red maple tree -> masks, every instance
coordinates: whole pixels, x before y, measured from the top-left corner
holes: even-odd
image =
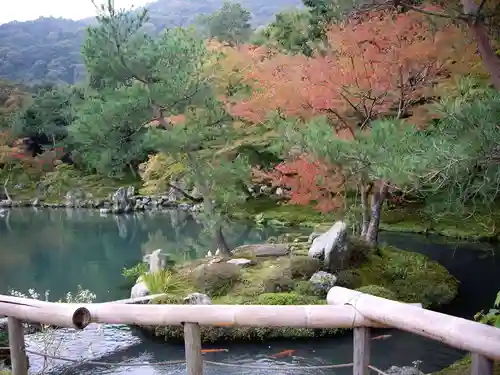
[[[423,13],[415,12],[398,13],[394,9],[370,12],[358,17],[349,19],[341,24],[332,26],[328,33],[328,40],[331,47],[328,53],[311,57],[286,55],[277,55],[258,61],[245,79],[254,89],[252,95],[230,107],[233,114],[253,123],[264,123],[269,112],[278,110],[282,114],[306,120],[318,115],[325,115],[331,120],[332,130],[340,137],[351,140],[357,130],[369,131],[372,120],[386,116],[401,117],[412,117],[412,123],[425,124],[429,118],[425,106],[435,95],[433,88],[440,80],[449,78],[453,65],[466,53],[471,57],[476,52],[468,47],[468,37],[461,29],[449,22],[439,25],[433,25]],[[318,201],[317,207],[332,208],[339,206],[332,201],[332,194],[344,188],[342,184],[345,180],[338,166],[322,166],[309,162],[307,157],[281,164],[269,175],[277,183],[288,186],[291,190],[292,201],[303,204]],[[332,203],[319,203],[323,198]]]

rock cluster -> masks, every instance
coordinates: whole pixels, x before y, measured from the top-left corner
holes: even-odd
[[[135,194],[135,190],[133,186],[122,187],[113,193],[106,199],[96,199],[90,194],[78,189],[72,190],[67,193],[63,202],[57,203],[47,203],[38,198],[30,200],[0,200],[0,208],[23,207],[58,208],[91,209],[97,209],[103,214],[118,214],[129,213],[139,211],[153,211],[172,208],[194,212],[200,212],[203,208],[202,204],[197,203],[195,204],[180,202],[175,195],[168,194],[157,196],[141,196]]]
[[[318,259],[323,261],[325,268],[334,273],[349,267],[350,250],[347,232],[347,227],[344,221],[338,221],[327,231],[323,233],[312,232],[308,240],[310,247],[307,255],[313,259]],[[324,271],[318,271],[309,280],[313,287],[319,291],[325,293],[337,283],[337,277],[332,273]]]
[[[91,194],[86,192],[82,189],[74,189],[67,192],[62,202],[54,203],[49,203],[40,198],[36,198],[29,200],[10,200],[0,194],[0,208],[25,207],[91,209],[97,209],[103,214],[119,214],[143,211],[153,211],[167,209],[177,209],[194,212],[199,212],[203,210],[203,204],[194,202],[186,203],[186,197],[177,189],[171,188],[163,194],[159,195],[137,195],[134,186],[121,187],[107,197],[107,199],[97,199]],[[257,184],[248,187],[249,192],[254,196],[266,195],[281,198],[285,197],[285,190],[279,187],[275,188],[264,185]],[[192,198],[201,198],[194,188],[189,194]],[[182,181],[176,182],[179,187],[184,188]]]

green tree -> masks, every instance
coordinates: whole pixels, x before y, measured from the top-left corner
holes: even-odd
[[[262,45],[264,44],[276,47],[280,50],[295,53],[301,53],[307,56],[312,56],[314,49],[314,43],[311,39],[311,31],[310,27],[312,20],[312,16],[310,12],[306,10],[293,10],[279,13],[275,15],[275,19],[271,24],[255,33],[252,40],[255,44]]]
[[[169,30],[154,38],[148,35],[142,28],[147,19],[146,11],[138,14],[130,11],[115,10],[109,0],[107,7],[102,7],[101,12],[97,18],[98,25],[87,30],[87,38],[83,47],[83,54],[93,90],[87,92],[85,104],[80,108],[77,119],[71,127],[70,131],[72,143],[89,167],[103,173],[114,173],[122,171],[128,166],[134,173],[139,163],[144,160],[149,150],[144,141],[148,123],[156,119],[164,130],[170,127],[168,116],[182,113],[185,107],[200,100],[207,88],[207,82],[203,75],[203,67],[208,56],[202,40],[198,39],[192,30],[177,29]]]
[[[252,32],[252,28],[250,23],[251,15],[249,11],[245,9],[238,3],[225,2],[220,9],[208,16],[200,16],[197,20],[202,29],[203,33],[210,38],[215,38],[222,42],[226,42],[232,46],[243,43],[248,40]]]
[[[205,64],[210,64],[212,56],[193,31],[181,29],[169,30],[154,39],[140,29],[148,15],[114,10],[111,0],[98,18],[98,26],[90,29],[83,51],[88,70],[93,80],[95,89],[87,94],[86,101],[79,111],[77,119],[71,127],[71,137],[90,166],[102,172],[116,172],[128,165],[133,169],[139,160],[145,157],[148,150],[158,150],[185,164],[184,177],[190,185],[194,185],[202,197],[195,197],[185,192],[184,196],[203,202],[207,228],[214,239],[215,246],[228,256],[230,248],[225,239],[222,230],[229,208],[246,197],[240,183],[249,175],[249,164],[241,157],[228,157],[217,152],[234,140],[237,135],[232,125],[232,118],[226,112],[222,103],[215,99],[215,94],[211,88],[210,76],[206,74]],[[168,117],[181,114],[185,120],[174,125],[169,122]],[[161,126],[156,128],[145,126],[156,118]]]
[[[370,122],[370,131],[355,130],[352,139],[343,139],[336,136],[328,119],[321,117],[313,119],[305,127],[300,122],[277,118],[274,122],[283,135],[281,146],[298,147],[320,161],[341,166],[347,183],[357,187],[360,195],[361,213],[361,234],[370,243],[377,244],[381,211],[388,191],[422,192],[434,198],[438,197],[446,209],[460,212],[468,205],[474,206],[479,203],[489,206],[498,198],[500,181],[498,119],[500,115],[500,96],[497,90],[479,87],[470,83],[463,86],[458,97],[445,99],[436,109],[440,119],[423,130],[401,119],[379,119]],[[368,207],[368,198],[371,189],[371,207]]]
[[[230,255],[230,246],[227,242],[223,233],[223,228],[227,223],[228,214],[234,206],[244,201],[247,197],[247,193],[244,189],[244,183],[250,176],[250,165],[243,155],[229,155],[221,151],[228,145],[235,141],[238,136],[232,125],[233,119],[226,112],[220,102],[212,96],[206,98],[203,107],[187,109],[185,122],[177,125],[168,131],[155,130],[152,135],[152,140],[159,149],[167,153],[185,165],[184,179],[200,193],[204,208],[203,213],[207,233],[213,238],[214,249],[219,249],[224,255]]]
[[[75,106],[82,102],[83,94],[83,88],[75,86],[48,86],[40,88],[26,104],[19,110],[11,123],[11,129],[14,136],[19,137],[35,137],[44,143],[52,146],[66,138],[68,127],[75,118]]]

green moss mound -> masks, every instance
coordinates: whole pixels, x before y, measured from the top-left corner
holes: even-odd
[[[361,286],[370,285],[376,285],[384,287],[394,292],[398,301],[410,303],[421,303],[425,309],[447,304],[454,299],[458,292],[458,282],[443,266],[421,254],[404,251],[393,247],[385,246],[371,256],[370,260],[354,271],[358,275]]]
[[[471,358],[469,354],[467,356],[448,367],[438,372],[431,374],[434,375],[469,375],[471,372]],[[500,362],[496,361],[494,365],[493,375],[500,375]]]
[[[464,212],[458,213],[447,212],[438,214],[433,213],[427,206],[421,203],[413,203],[406,206],[399,206],[388,209],[384,208],[382,212],[381,229],[387,231],[428,234],[434,234],[461,239],[473,240],[496,241],[500,239],[500,205],[497,201],[493,207],[489,205],[466,208]],[[323,214],[309,206],[298,205],[274,201],[267,198],[260,198],[249,201],[235,213],[235,217],[250,219],[263,223],[293,226],[314,227],[323,223],[330,226],[332,222],[343,217],[345,213],[340,210],[333,213]]]
[[[176,304],[182,303],[185,296],[191,292],[202,292],[210,296],[214,304],[293,305],[317,305],[326,304],[326,292],[320,290],[308,281],[312,274],[321,269],[322,265],[318,261],[309,259],[305,254],[309,245],[305,242],[292,241],[289,245],[291,252],[285,256],[260,258],[255,256],[249,266],[237,266],[218,259],[204,259],[177,266],[171,269],[172,275],[162,279],[173,284],[155,288],[169,293],[165,297],[152,302]],[[358,240],[351,240],[352,254],[347,268],[336,273],[338,285],[381,297],[404,302],[422,303],[426,307],[438,306],[449,302],[455,297],[458,288],[457,282],[442,266],[422,255],[388,247],[373,249]],[[201,328],[204,343],[229,340],[263,340],[291,338],[295,339],[334,335],[344,331],[339,329],[325,329],[321,330],[286,328],[217,327],[206,326]],[[155,334],[169,340],[175,339],[183,340],[183,333],[181,327],[154,327]]]
[[[379,285],[367,285],[356,289],[357,291],[375,296],[391,300],[397,300],[397,298],[396,293],[395,293],[391,290]]]

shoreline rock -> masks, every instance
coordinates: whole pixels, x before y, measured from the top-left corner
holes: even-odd
[[[91,194],[86,194],[79,190],[68,192],[65,197],[64,201],[54,203],[44,202],[42,198],[38,198],[23,200],[0,200],[0,209],[23,208],[31,207],[38,208],[45,208],[56,209],[60,208],[97,210],[103,215],[112,214],[117,215],[135,212],[154,211],[158,211],[166,209],[176,209],[195,213],[203,210],[203,205],[199,203],[190,203],[179,201],[173,201],[169,195],[135,195],[135,189],[132,186],[120,188],[106,199],[97,199],[92,197]]]

